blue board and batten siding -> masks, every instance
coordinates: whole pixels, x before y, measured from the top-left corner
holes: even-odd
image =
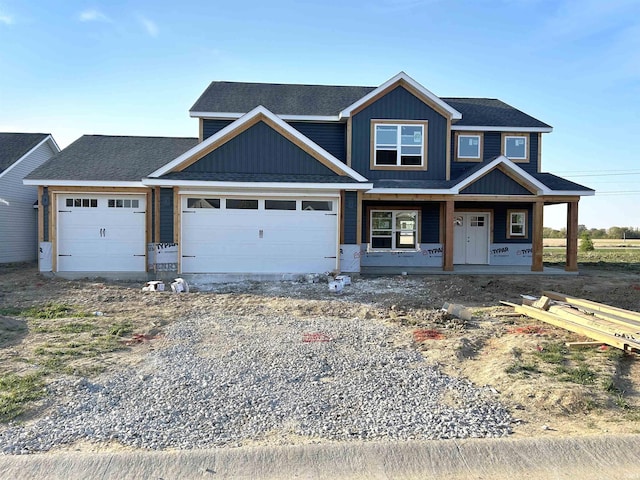
[[[160,191],[160,238],[155,240],[156,242],[165,243],[174,243],[174,198],[172,189],[162,188]]]
[[[351,166],[370,180],[387,179],[411,179],[415,180],[438,179],[444,179],[446,174],[445,168],[447,129],[447,119],[402,87],[397,87],[352,117],[352,159]],[[428,120],[427,146],[428,158],[428,169],[424,171],[410,170],[370,170],[371,132],[371,119],[414,120]]]
[[[203,119],[203,128],[202,126],[203,140],[204,140],[215,134],[233,122],[232,120]]]
[[[290,125],[311,140],[326,150],[342,162],[346,163],[346,123],[334,122],[289,122]]]
[[[357,244],[357,217],[358,205],[357,192],[353,191],[345,191],[343,213],[344,231],[344,237],[343,239],[345,244]]]
[[[497,157],[502,155],[502,132],[484,132],[483,137],[483,146],[482,163],[489,163]],[[538,172],[538,161],[539,139],[537,133],[530,133],[528,141],[529,153],[529,162],[517,162],[517,165],[528,173],[534,173]],[[453,155],[456,150],[455,139],[455,135],[452,135],[451,146],[452,157],[451,168],[451,178],[456,179],[469,169],[477,166],[478,162],[457,162]]]
[[[186,172],[211,173],[283,174],[302,175],[336,175],[332,171],[292,142],[263,122],[259,122],[222,145],[183,170]]]
[[[481,194],[504,195],[533,195],[531,192],[501,171],[496,169],[489,172],[461,191],[460,194]]]

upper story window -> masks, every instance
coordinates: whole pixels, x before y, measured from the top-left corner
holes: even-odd
[[[456,161],[465,162],[479,162],[482,160],[483,140],[483,135],[480,133],[472,133],[456,132],[455,157]]]
[[[528,134],[503,134],[503,149],[502,154],[511,160],[518,162],[526,162],[529,160],[528,139]]]
[[[397,168],[416,169],[426,169],[426,144],[427,121],[416,122],[374,121],[372,131],[372,169],[393,169]]]

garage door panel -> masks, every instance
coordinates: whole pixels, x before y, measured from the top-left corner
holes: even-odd
[[[145,197],[136,195],[99,195],[75,194],[58,195],[57,253],[58,257],[57,270],[62,271],[146,271],[146,230]],[[118,204],[120,208],[110,207],[109,204],[115,205],[115,199],[121,200]],[[80,201],[70,201],[79,197]],[[91,200],[88,205],[86,199]]]
[[[210,209],[206,208],[186,210],[182,216],[182,271],[194,273],[219,272],[224,273],[297,273],[322,272],[334,269],[336,265],[337,237],[337,216],[334,212],[318,211],[302,211],[300,199],[296,204],[297,210],[264,210],[264,199],[258,197],[259,210],[239,210],[220,208]],[[334,211],[337,210],[337,199],[331,199]],[[184,197],[182,202],[183,210],[188,201]],[[225,206],[225,199],[221,198],[220,205]]]

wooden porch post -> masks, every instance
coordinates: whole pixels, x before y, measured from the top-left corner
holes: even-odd
[[[453,253],[454,241],[453,237],[454,231],[454,200],[445,200],[445,213],[444,244],[444,248],[443,271],[454,271],[453,262]]]
[[[567,202],[567,237],[566,258],[565,271],[578,271],[577,261],[578,239],[578,201]]]
[[[532,264],[531,271],[543,271],[543,212],[544,204],[541,200],[534,203],[533,216],[532,249]]]

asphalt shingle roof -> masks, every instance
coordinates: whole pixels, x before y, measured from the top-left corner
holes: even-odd
[[[213,81],[189,111],[198,112],[245,113],[260,105],[279,115],[297,115],[336,116],[344,109],[377,88],[368,86],[342,86],[229,82],[221,82]],[[497,99],[485,98],[469,98],[441,97],[442,100],[461,113],[463,118],[454,125],[473,126],[494,126],[551,128],[549,125]]]
[[[138,181],[198,144],[198,138],[150,137],[84,135],[28,175],[27,179],[38,180],[121,181]]]
[[[543,172],[541,173],[532,173],[531,175],[552,190],[559,191],[593,191],[593,189],[565,179],[550,173]]]
[[[49,135],[44,133],[4,133],[0,132],[0,173],[1,173],[22,157],[30,150],[37,145]]]

